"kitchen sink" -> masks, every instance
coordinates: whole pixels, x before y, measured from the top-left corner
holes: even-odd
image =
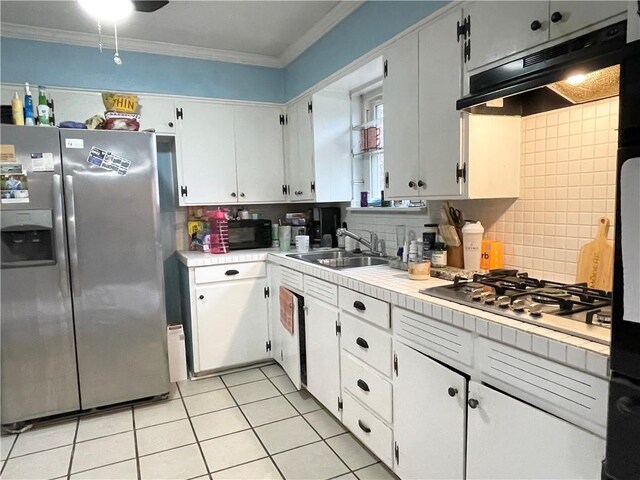
[[[343,269],[381,265],[385,265],[389,263],[389,259],[382,257],[375,257],[360,253],[361,254],[343,251],[325,251],[321,252],[315,252],[303,254],[292,254],[286,255],[289,257],[324,266],[335,269]]]

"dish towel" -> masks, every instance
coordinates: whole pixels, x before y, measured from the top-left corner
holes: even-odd
[[[288,332],[292,335],[294,334],[294,323],[293,319],[294,313],[294,294],[284,287],[280,286],[279,292],[280,314],[280,320],[282,324]]]

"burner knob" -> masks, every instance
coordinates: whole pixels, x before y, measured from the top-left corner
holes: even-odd
[[[517,299],[512,302],[511,307],[514,311],[524,311],[526,304],[524,300],[520,299]]]
[[[543,305],[539,303],[531,303],[528,308],[528,311],[530,315],[538,316],[542,314],[542,311]]]
[[[496,298],[494,294],[490,292],[483,292],[481,295],[481,301],[486,304],[491,304],[495,302]]]
[[[484,289],[482,288],[477,288],[472,290],[471,291],[471,297],[472,299],[477,301],[480,300],[484,292]]]
[[[499,296],[496,300],[496,305],[497,305],[502,308],[505,308],[509,306],[511,302],[510,301],[510,297],[502,295],[504,296]]]

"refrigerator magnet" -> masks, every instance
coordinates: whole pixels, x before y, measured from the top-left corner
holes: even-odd
[[[41,153],[31,153],[32,167],[32,172],[50,172],[54,171],[53,153],[48,152]]]
[[[27,172],[23,171],[18,174],[0,174],[0,195],[1,203],[29,203],[29,193],[28,189]]]

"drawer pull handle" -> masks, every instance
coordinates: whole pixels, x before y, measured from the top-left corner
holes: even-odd
[[[233,276],[239,274],[239,271],[234,269],[230,269],[232,270],[227,270],[225,273],[226,276]]]
[[[455,397],[457,395],[458,391],[458,390],[452,387],[449,387],[448,390],[448,395],[451,397]]]
[[[369,392],[370,390],[367,383],[361,379],[358,379],[357,384],[358,387],[362,390],[366,392]]]
[[[478,400],[472,398],[468,400],[468,404],[471,409],[476,409],[479,405],[479,404]]]
[[[358,420],[358,425],[361,429],[362,430],[366,433],[370,433],[371,432],[371,428],[367,427],[361,420]]]
[[[627,396],[622,396],[617,400],[616,405],[617,409],[622,413],[628,415],[636,416],[640,417],[640,402],[631,398]]]
[[[199,298],[201,300],[205,299],[204,298],[204,295],[199,295],[198,299]]]
[[[368,349],[369,347],[368,342],[364,339],[362,337],[358,337],[356,340],[357,345],[365,349]]]
[[[363,312],[367,309],[366,308],[363,302],[359,301],[355,301],[353,305],[355,309],[356,309]]]

